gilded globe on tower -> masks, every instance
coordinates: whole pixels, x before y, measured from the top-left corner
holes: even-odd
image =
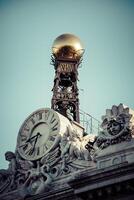
[[[82,56],[84,52],[84,49],[82,44],[80,40],[77,36],[70,34],[66,33],[68,34],[63,34],[57,37],[54,41],[52,46],[52,50],[53,54],[56,58],[69,59],[74,59],[79,60]]]

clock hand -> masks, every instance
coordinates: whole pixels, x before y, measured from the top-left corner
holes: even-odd
[[[36,135],[31,137],[25,142],[29,142],[38,136]]]
[[[33,148],[32,149],[32,154],[34,152],[35,146],[39,137],[40,136],[42,135],[38,132],[36,136],[36,138],[34,142]]]
[[[37,136],[42,136],[39,131],[37,134]]]
[[[19,147],[19,148],[24,146],[27,145],[28,145],[29,141],[30,143],[32,139],[33,141],[34,137],[36,141],[36,138],[40,137],[38,136],[43,136],[38,132],[37,134],[28,139],[25,143],[26,144],[24,144],[20,146]]]
[[[38,134],[37,132],[36,137],[33,138],[35,138],[34,143],[34,145],[32,142],[32,145],[29,150],[28,150],[24,153],[31,155],[32,155],[35,149],[35,146],[40,135],[41,137],[41,135],[39,132]],[[28,143],[25,144],[28,145]]]
[[[39,136],[42,136],[39,132],[38,133],[27,140],[26,142],[30,142],[30,141]],[[36,140],[37,139],[35,139],[35,140]]]

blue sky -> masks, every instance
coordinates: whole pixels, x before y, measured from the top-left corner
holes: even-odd
[[[8,163],[4,158],[4,154],[7,150],[11,151],[15,151],[17,135],[20,127],[23,122],[28,115],[37,109],[44,107],[50,107],[52,94],[51,90],[53,86],[54,68],[50,65],[51,47],[53,42],[56,37],[64,33],[71,33],[80,37],[85,47],[85,51],[82,68],[79,69],[79,88],[85,90],[80,92],[80,107],[87,112],[100,120],[101,116],[105,113],[105,108],[110,108],[114,104],[123,103],[134,109],[134,86],[133,82],[134,72],[134,1],[126,0],[61,0],[0,0],[0,92],[1,111],[0,120],[1,124],[0,137],[0,168],[6,168]]]

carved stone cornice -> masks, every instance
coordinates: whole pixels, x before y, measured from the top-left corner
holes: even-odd
[[[91,171],[87,169],[83,173],[79,173],[75,174],[75,176],[73,180],[69,181],[69,185],[74,189],[74,193],[78,196],[85,200],[88,199],[94,199],[98,198],[103,199],[110,199],[108,196],[111,194],[115,195],[115,200],[117,195],[118,197],[119,193],[121,197],[121,193],[128,196],[133,194],[133,198],[134,196],[134,186],[133,188],[134,182],[134,172],[133,174],[134,168],[134,164],[132,164],[122,163],[122,164],[109,167],[110,168],[100,169],[95,169]],[[126,196],[125,200],[128,198]],[[121,190],[123,189],[124,191]]]

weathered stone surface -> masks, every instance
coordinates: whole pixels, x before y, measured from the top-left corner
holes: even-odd
[[[69,181],[69,185],[74,189],[74,193],[78,196],[82,198],[83,200],[96,199],[101,199],[105,200],[109,199],[112,200],[114,199],[127,200],[128,196],[132,199],[134,198],[134,174],[133,172],[134,168],[134,164],[121,163],[123,164],[121,164],[116,165],[112,166],[101,169],[91,169],[93,170],[86,169],[82,172],[78,172],[74,175],[74,179],[73,179]],[[126,189],[128,184],[131,188],[130,190]],[[110,193],[111,190],[111,195]],[[112,199],[111,197],[112,194]]]
[[[97,163],[97,168],[106,168],[113,165],[117,165],[125,162],[128,163],[134,163],[134,137],[133,139],[134,132],[133,134],[134,126],[134,111],[130,109],[122,104],[118,105],[120,106],[112,106],[112,110],[108,109],[106,111],[106,115],[102,117],[103,121],[101,125],[102,129],[102,131],[95,141],[95,146],[99,147],[97,148],[95,152],[95,156]]]
[[[83,127],[77,123],[71,122],[66,118],[55,111],[47,109],[38,110],[31,115],[24,123],[20,130],[24,130],[28,120],[30,121],[31,131],[34,130],[34,123],[36,128],[39,122],[40,123],[46,124],[50,121],[57,123],[59,119],[59,132],[55,143],[48,153],[41,157],[37,156],[37,158],[29,160],[31,157],[26,155],[24,156],[21,155],[23,151],[20,153],[19,148],[25,144],[17,145],[15,154],[11,152],[6,154],[6,158],[7,157],[10,163],[8,170],[1,170],[0,173],[1,178],[0,187],[0,193],[3,194],[6,192],[10,192],[13,190],[18,192],[18,197],[25,197],[29,195],[34,195],[51,190],[52,183],[60,179],[65,182],[70,178],[72,173],[91,167],[91,168],[95,166],[93,159],[92,152],[85,148],[89,140],[93,138],[89,135],[83,137]],[[34,144],[34,148],[35,150],[35,145],[37,141],[37,133],[32,138],[30,145]],[[44,116],[43,121],[39,121],[40,117],[40,113],[45,113]],[[48,115],[50,111],[52,120],[48,120]],[[19,131],[19,134],[22,134],[22,131]],[[40,126],[40,131],[43,129]],[[39,131],[38,133],[41,137],[41,135]],[[17,141],[20,142],[19,138]],[[28,159],[24,158],[27,156]],[[28,128],[25,130],[28,131]],[[29,139],[25,141],[29,141]],[[37,119],[37,125],[36,121]]]
[[[106,115],[102,117],[103,122],[101,123],[102,130],[96,140],[96,145],[101,149],[107,148],[110,145],[118,144],[125,141],[130,141],[134,135],[134,111],[127,107],[122,104],[118,105],[120,106],[112,106],[112,109],[107,109],[106,111]]]
[[[108,147],[102,151],[100,152],[98,152],[98,156],[96,156],[97,166],[97,168],[105,168],[113,165],[117,165],[123,163],[134,163],[134,139],[130,140],[132,141],[120,143],[119,145],[113,145]]]
[[[39,159],[29,160],[22,158],[16,148],[16,153],[8,152],[4,155],[9,162],[9,168],[6,170],[0,170],[0,200],[19,200],[23,199],[32,200],[44,199],[49,200],[72,199],[76,200],[97,199],[111,199],[110,195],[114,193],[116,195],[122,191],[122,186],[126,192],[124,195],[129,194],[129,198],[134,197],[134,189],[132,186],[134,182],[134,177],[133,173],[134,167],[134,140],[133,136],[134,124],[134,118],[133,111],[121,104],[118,106],[113,106],[111,110],[110,109],[106,111],[106,115],[103,119],[102,126],[102,131],[99,136],[89,135],[83,136],[83,128],[77,123],[67,121],[67,119],[62,118],[62,124],[66,124],[67,126],[60,129],[61,130],[60,139],[56,140],[56,144],[52,150]]]

